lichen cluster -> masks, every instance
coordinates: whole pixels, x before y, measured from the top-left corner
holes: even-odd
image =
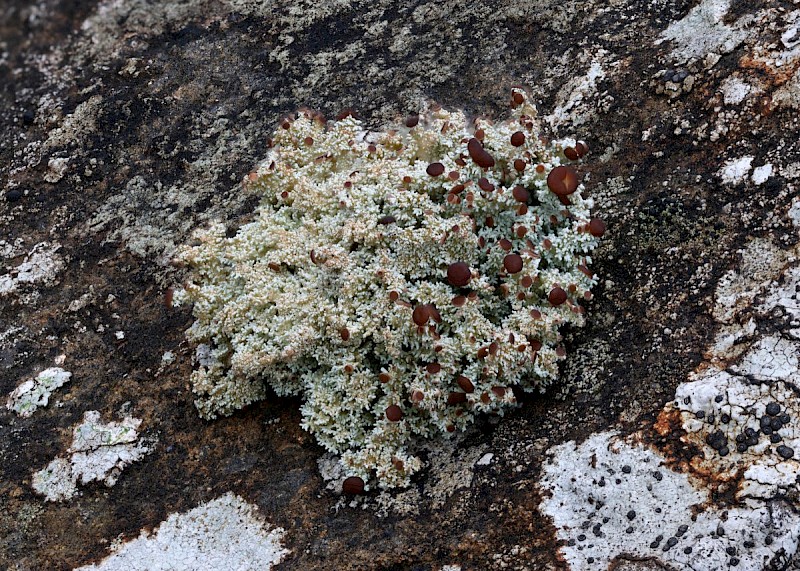
[[[565,165],[588,151],[585,144],[570,139],[548,144],[539,138],[536,113],[521,89],[512,91],[512,117],[500,123],[477,118],[471,130],[463,114],[436,108],[422,117],[409,117],[404,127],[380,133],[368,132],[353,115],[328,122],[310,111],[286,119],[276,131],[268,157],[245,183],[263,197],[255,219],[230,237],[221,223],[197,234],[200,244],[183,248],[178,257],[192,268],[191,279],[174,299],[193,302],[196,320],[187,334],[198,346],[198,367],[191,378],[201,416],[226,415],[266,396],[269,386],[279,395],[301,395],[303,424],[327,449],[339,454],[353,492],[372,479],[384,488],[403,486],[422,464],[412,451],[414,440],[462,430],[481,412],[501,413],[516,403],[512,387],[539,392],[557,377],[557,362],[565,356],[559,327],[584,323],[582,302],[596,280],[587,266],[604,224],[590,217],[591,200],[582,197],[576,171]]]

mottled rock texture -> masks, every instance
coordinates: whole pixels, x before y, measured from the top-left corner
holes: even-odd
[[[448,565],[469,569],[593,569],[596,562],[568,543],[578,531],[563,527],[564,518],[540,507],[557,486],[542,463],[600,433],[654,452],[676,476],[662,480],[699,487],[699,513],[755,521],[763,508],[784,515],[797,508],[796,457],[762,439],[741,454],[754,474],[746,487],[732,451],[718,460],[722,444],[716,423],[689,424],[694,408],[673,403],[697,368],[730,368],[739,383],[774,383],[774,389],[743,391],[738,401],[754,409],[735,418],[756,428],[767,404],[798,389],[797,359],[784,349],[798,344],[796,285],[798,235],[800,8],[796,2],[537,1],[459,2],[188,0],[177,2],[137,0],[5,0],[0,7],[0,280],[0,388],[3,400],[22,382],[57,364],[74,376],[28,419],[0,409],[0,568],[67,570],[101,561],[111,545],[149,533],[172,513],[185,512],[230,492],[255,505],[269,525],[282,528],[288,554],[275,569],[439,570]],[[213,218],[235,228],[248,220],[257,202],[239,182],[266,153],[267,138],[281,116],[305,105],[331,116],[350,106],[377,130],[433,103],[502,119],[512,85],[530,88],[552,136],[583,138],[591,148],[584,181],[608,227],[593,268],[601,275],[585,328],[567,336],[568,357],[559,386],[500,420],[487,419],[452,445],[431,444],[427,468],[408,490],[342,499],[325,479],[324,451],[300,427],[299,401],[272,397],[228,418],[207,422],[199,418],[188,386],[192,349],[183,339],[191,312],[165,306],[166,289],[184,278],[169,262],[175,247]],[[126,468],[112,488],[90,482],[70,501],[48,504],[31,487],[33,475],[70,446],[72,430],[91,409],[107,420],[141,419],[140,433],[156,442],[148,455]],[[750,556],[744,541],[718,559],[780,570],[796,564],[797,529],[783,527],[772,552],[761,534]],[[599,557],[620,569],[707,569],[699,556],[663,556],[663,547],[632,546],[617,538],[614,543],[647,557],[645,561],[603,547]],[[780,363],[771,364],[769,349],[781,342]],[[757,489],[757,508],[738,492]],[[780,473],[772,486],[762,473]],[[767,460],[753,454],[776,449]],[[798,525],[787,515],[779,525]]]

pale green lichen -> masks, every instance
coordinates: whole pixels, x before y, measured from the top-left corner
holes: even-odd
[[[574,139],[547,144],[540,141],[535,109],[524,100],[506,122],[495,123],[477,118],[474,129],[483,131],[483,146],[496,159],[492,168],[481,168],[471,159],[466,146],[473,136],[462,113],[437,109],[422,117],[418,126],[379,133],[367,132],[353,116],[327,123],[308,111],[285,121],[276,133],[270,155],[245,182],[263,198],[255,219],[229,238],[220,223],[198,234],[199,244],[182,249],[178,258],[192,266],[192,279],[174,299],[193,302],[196,321],[187,333],[198,346],[198,368],[191,377],[199,411],[207,419],[226,414],[265,397],[268,385],[279,395],[302,395],[303,425],[328,449],[340,455],[346,472],[388,488],[405,485],[422,464],[410,449],[414,439],[463,430],[480,412],[502,412],[516,403],[511,386],[539,392],[556,378],[561,351],[559,329],[564,324],[582,325],[582,301],[595,281],[587,267],[597,239],[589,230],[591,201],[576,192],[563,201],[547,188],[547,174],[567,160],[562,152]],[[454,287],[447,279],[448,266],[458,261],[470,265],[469,287]],[[523,270],[512,274],[504,269],[504,238],[523,261]],[[547,296],[557,286],[568,292],[567,302],[553,306]],[[424,312],[425,325],[415,324],[412,311],[422,306],[436,309]],[[511,194],[515,185],[527,189],[531,199],[524,203]],[[425,172],[434,160],[445,168],[438,177]],[[518,130],[526,134],[522,146],[511,145],[511,135]],[[523,173],[514,167],[515,158],[526,162]],[[514,90],[516,99],[525,99],[522,90]]]
[[[129,416],[118,422],[102,423],[99,411],[86,411],[84,415],[83,422],[73,428],[73,441],[67,452],[68,457],[60,456],[51,461],[47,467],[34,473],[32,479],[32,486],[36,492],[46,497],[47,501],[60,501],[68,499],[77,494],[77,483],[86,484],[93,481],[100,481],[110,488],[115,484],[126,466],[143,458],[150,450],[154,440],[140,439],[137,431],[142,421]]]
[[[29,418],[38,408],[47,406],[52,393],[69,381],[72,374],[59,367],[51,367],[39,373],[35,379],[28,379],[17,387],[9,396],[7,402],[7,408],[16,412],[20,416]]]

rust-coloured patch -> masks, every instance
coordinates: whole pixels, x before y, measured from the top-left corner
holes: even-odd
[[[773,66],[763,59],[759,57],[755,57],[750,54],[745,54],[740,58],[739,63],[740,67],[744,69],[749,69],[757,71],[760,79],[766,83],[768,87],[777,88],[790,81],[800,67],[800,58],[794,58],[787,62],[787,64],[779,67]]]
[[[740,470],[731,473],[715,468],[712,461],[706,459],[702,444],[693,442],[688,433],[683,429],[682,424],[681,412],[668,404],[661,412],[653,426],[657,435],[654,439],[648,439],[644,430],[642,440],[655,448],[664,458],[664,464],[676,472],[688,473],[703,482],[706,487],[712,492],[712,496],[717,503],[724,497],[726,501],[732,504],[736,503],[735,496],[741,485],[743,477]]]

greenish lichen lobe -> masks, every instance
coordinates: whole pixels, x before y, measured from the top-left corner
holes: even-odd
[[[557,362],[565,357],[558,328],[566,324],[583,325],[582,305],[596,279],[588,268],[598,237],[598,221],[590,222],[591,199],[581,197],[582,185],[548,187],[547,175],[587,147],[570,139],[546,144],[539,138],[536,112],[521,90],[514,90],[511,119],[496,124],[478,118],[470,131],[463,113],[435,109],[410,126],[380,133],[367,132],[352,115],[330,123],[307,111],[286,120],[278,127],[269,156],[244,182],[263,197],[255,219],[229,238],[220,223],[196,234],[200,244],[183,248],[178,258],[191,266],[191,279],[174,299],[192,302],[196,321],[186,334],[197,346],[198,367],[191,377],[197,406],[204,418],[226,415],[266,396],[267,385],[280,395],[301,395],[303,424],[324,447],[340,455],[345,471],[386,488],[406,485],[423,464],[411,451],[414,440],[462,430],[481,412],[501,413],[516,403],[511,387],[540,392],[558,376]]]

